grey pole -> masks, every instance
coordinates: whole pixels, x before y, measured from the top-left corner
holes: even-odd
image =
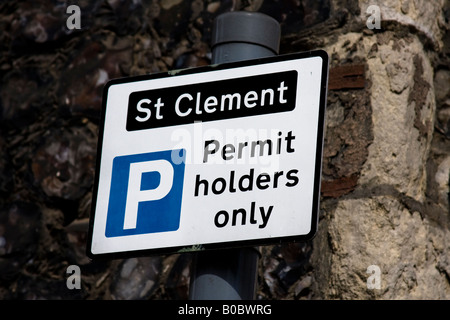
[[[280,27],[278,22],[274,19],[264,14],[253,12],[228,12],[217,17],[214,22],[212,38],[212,63],[222,63],[253,59],[277,55],[279,50],[280,34]]]
[[[239,248],[222,250],[199,252],[194,255],[192,266],[190,285],[190,300],[251,300],[255,298],[259,252],[256,248]],[[253,12],[228,12],[217,17],[214,22],[212,38],[212,63],[225,63],[259,58],[277,55],[279,50],[280,34],[280,26],[276,20],[264,14]]]

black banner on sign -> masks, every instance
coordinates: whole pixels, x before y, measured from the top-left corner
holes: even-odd
[[[130,93],[129,100],[126,127],[127,131],[133,131],[192,123],[199,121],[209,121],[269,114],[294,110],[296,103],[297,77],[297,71],[283,72],[238,78],[180,86]]]

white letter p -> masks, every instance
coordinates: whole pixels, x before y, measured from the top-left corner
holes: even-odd
[[[146,201],[152,201],[162,199],[169,193],[172,188],[174,175],[174,170],[170,162],[166,160],[154,160],[150,161],[140,162],[130,164],[129,178],[128,185],[126,205],[123,229],[136,229],[138,208],[139,202]],[[148,190],[141,190],[142,174],[148,172],[160,172],[160,183],[156,188]]]

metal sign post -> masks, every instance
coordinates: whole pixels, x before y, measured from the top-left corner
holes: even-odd
[[[257,279],[257,269],[259,254],[258,248],[243,248],[201,252],[195,253],[191,275],[190,290],[190,300],[206,300],[210,299],[219,300],[251,300],[255,298]],[[230,12],[218,16],[214,22],[214,26],[212,38],[212,63],[224,63],[273,56],[278,54],[280,37],[280,26],[276,20],[266,15],[260,13],[238,12]]]

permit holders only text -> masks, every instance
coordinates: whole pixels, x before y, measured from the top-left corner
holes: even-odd
[[[245,174],[238,175],[235,170],[230,170],[229,175],[216,177],[212,179],[203,178],[200,174],[197,174],[195,180],[194,197],[211,196],[218,196],[225,192],[229,194],[249,192],[251,195],[253,190],[265,190],[269,188],[275,189],[287,187],[289,188],[297,186],[300,180],[298,176],[299,171],[296,167],[288,170],[281,169],[270,173],[265,172],[259,173],[255,173],[255,168],[251,167]],[[204,142],[203,157],[203,162],[206,163],[213,158],[218,157],[226,161],[236,158],[242,158],[246,153],[248,157],[268,156],[266,157],[276,156],[284,153],[289,154],[294,153],[293,143],[296,138],[292,131],[285,133],[279,131],[276,139],[255,140],[251,141],[241,141],[234,144],[226,144],[222,147],[218,140],[209,140]],[[214,225],[218,228],[222,228],[226,226],[247,225],[256,225],[260,230],[266,227],[274,209],[275,205],[269,205],[268,207],[258,206],[255,201],[251,201],[247,207],[234,208],[233,210],[220,210],[215,213],[214,218]]]

